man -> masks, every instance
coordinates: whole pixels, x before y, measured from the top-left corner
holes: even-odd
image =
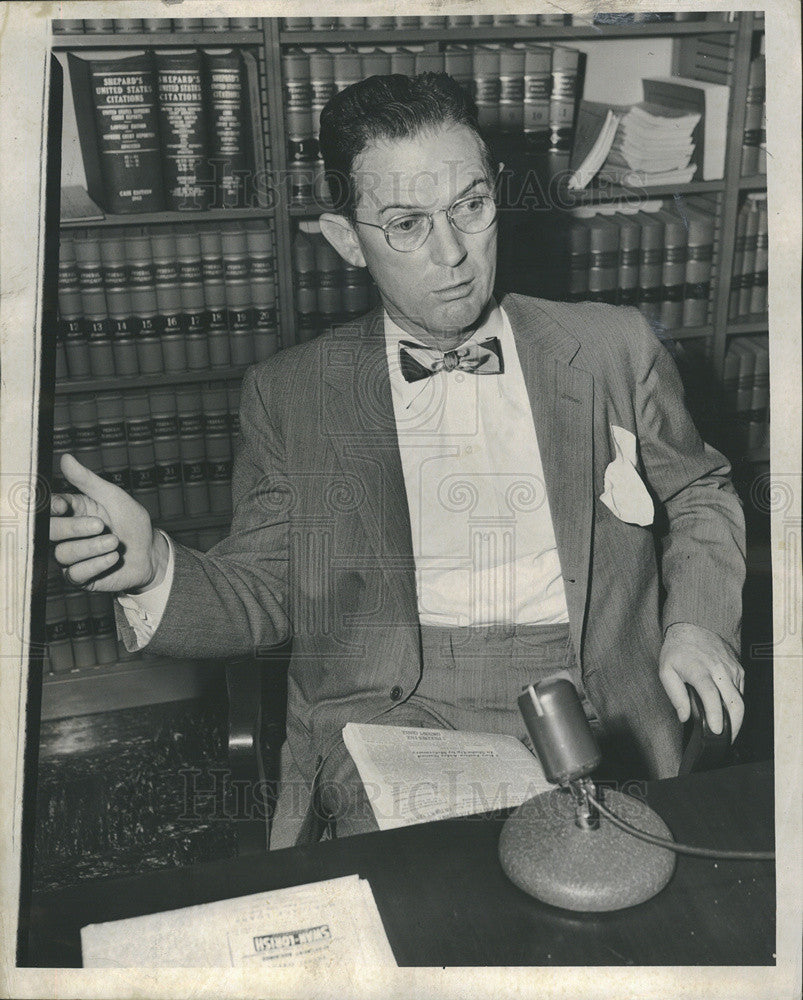
[[[340,736],[346,721],[450,727],[525,735],[515,700],[523,685],[557,670],[569,674],[606,740],[634,752],[653,776],[677,773],[681,723],[690,712],[685,682],[697,688],[713,729],[722,729],[722,697],[736,732],[741,724],[743,672],[736,658],[744,566],[742,514],[723,457],[701,442],[683,405],[677,371],[636,311],[597,305],[564,305],[508,294],[498,305],[493,298],[496,247],[495,166],[478,131],[475,108],[450,77],[427,74],[416,78],[373,77],[338,94],[321,113],[321,144],[337,209],[321,216],[322,233],[348,263],[367,267],[379,288],[383,309],[248,370],[242,392],[241,443],[233,481],[234,516],[231,534],[204,556],[167,540],[133,499],[66,457],[61,469],[80,494],[53,497],[55,555],[75,584],[123,593],[118,623],[130,647],[148,642],[155,653],[207,657],[245,654],[293,638],[281,792],[271,847],[312,835],[313,804],[332,817],[337,835],[375,828]],[[667,522],[658,561],[653,525],[655,508]]]

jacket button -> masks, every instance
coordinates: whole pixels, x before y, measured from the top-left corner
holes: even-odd
[[[403,692],[400,686],[397,685],[392,688],[390,692],[390,696],[391,700],[395,702],[400,700],[402,696]]]

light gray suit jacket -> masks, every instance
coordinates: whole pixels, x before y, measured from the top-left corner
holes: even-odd
[[[234,469],[232,533],[205,556],[176,544],[175,583],[151,648],[158,654],[206,657],[250,654],[293,637],[288,700],[288,743],[300,771],[309,781],[348,721],[366,721],[392,710],[414,692],[422,667],[410,523],[389,385],[381,310],[282,353],[248,370],[243,387],[241,413],[242,444]],[[511,322],[532,406],[565,587],[573,643],[588,694],[608,732],[638,748],[652,775],[675,774],[680,754],[680,727],[656,672],[663,631],[673,622],[691,622],[712,630],[738,650],[744,559],[743,517],[725,458],[702,442],[682,402],[682,388],[674,365],[636,310],[593,304],[562,304],[509,295],[501,302]],[[605,470],[615,456],[611,424],[633,432],[638,442],[638,469],[665,521],[665,534],[618,519],[600,500]]]

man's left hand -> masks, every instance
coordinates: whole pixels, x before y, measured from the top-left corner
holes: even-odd
[[[726,643],[716,633],[689,623],[676,623],[667,628],[659,660],[659,676],[681,722],[686,722],[690,714],[690,703],[685,684],[689,683],[695,688],[701,698],[709,728],[716,733],[722,732],[723,720],[720,694],[729,713],[733,740],[738,733],[743,721],[744,707],[742,697],[744,689],[744,670]]]

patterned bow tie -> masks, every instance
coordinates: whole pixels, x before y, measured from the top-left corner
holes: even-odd
[[[415,343],[403,340],[399,342],[399,361],[402,374],[408,383],[427,378],[439,372],[458,370],[476,374],[499,374],[505,372],[501,348],[498,338],[492,337],[480,343],[472,342],[464,344],[453,350],[444,353],[436,349],[431,349]]]

